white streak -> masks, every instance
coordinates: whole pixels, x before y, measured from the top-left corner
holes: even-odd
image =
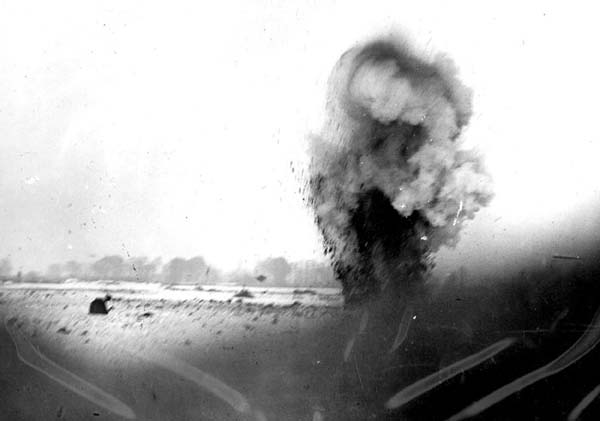
[[[411,322],[413,319],[413,310],[411,306],[407,306],[402,316],[399,326],[398,331],[392,346],[390,350],[390,353],[394,352],[405,340],[408,334],[408,332]]]
[[[19,359],[27,365],[62,385],[77,394],[103,408],[127,419],[135,419],[136,417],[132,409],[116,398],[90,383],[65,369],[46,357],[28,341],[22,333],[10,323],[5,320],[5,325],[8,332],[15,345]]]
[[[455,226],[460,215],[463,209],[463,201],[461,200],[460,202],[459,209],[458,209],[455,217],[453,222],[453,226]]]
[[[361,335],[365,330],[368,324],[369,314],[368,310],[366,310],[362,313],[360,321],[357,334],[353,335],[349,341],[348,341],[344,350],[343,357],[343,361],[346,362],[348,361],[356,341],[358,335]]]
[[[238,412],[246,414],[251,413],[251,407],[247,400],[241,393],[227,385],[222,381],[203,371],[183,361],[165,354],[145,354],[141,352],[137,355],[148,361],[156,364],[178,375],[191,381],[202,388],[225,402]],[[264,419],[264,414],[256,413],[261,415],[260,419]]]
[[[568,421],[575,421],[579,418],[581,414],[596,398],[600,393],[600,385],[598,385],[589,393],[584,397],[581,401],[571,412],[568,417]]]
[[[353,349],[356,338],[356,336],[353,336],[348,342],[344,350],[343,357],[344,362],[347,362]]]
[[[389,399],[385,405],[389,409],[395,409],[420,396],[437,386],[460,373],[470,369],[495,355],[508,347],[514,343],[515,339],[511,338],[507,338],[493,344],[481,351],[457,362],[439,371],[428,376],[405,388]]]
[[[600,341],[600,308],[596,313],[592,322],[582,336],[567,350],[557,358],[548,364],[529,373],[500,388],[481,399],[473,403],[458,413],[451,417],[448,421],[457,421],[472,417],[486,410],[500,401],[540,380],[555,374],[569,367],[592,350]]]
[[[364,332],[367,326],[369,317],[369,313],[368,310],[365,310],[362,315],[361,318],[359,326],[359,330],[358,333],[361,334]]]

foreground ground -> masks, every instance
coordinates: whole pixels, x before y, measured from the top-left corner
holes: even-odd
[[[378,303],[360,308],[344,308],[335,292],[277,292],[281,297],[234,298],[235,289],[200,295],[175,289],[154,294],[112,287],[114,309],[107,315],[88,315],[89,301],[103,294],[102,288],[46,289],[41,285],[18,288],[7,284],[0,288],[0,420],[90,419],[193,420],[444,420],[508,383],[556,359],[587,332],[589,353],[571,365],[518,391],[472,418],[483,420],[506,420],[567,419],[581,399],[600,383],[597,367],[600,351],[595,349],[600,333],[594,319],[600,288],[591,282],[579,291],[554,285],[545,291],[529,291],[518,286],[492,289],[452,288],[433,294],[425,301],[383,311]],[[398,392],[431,374],[438,376],[429,390],[424,386],[416,397],[404,400]],[[473,364],[450,370],[451,376],[445,378],[443,370],[471,357],[490,346],[499,348]],[[597,419],[600,403],[592,401],[577,419]]]
[[[328,400],[334,396],[337,402],[347,401],[343,391],[331,390],[334,360],[340,361],[341,350],[330,349],[339,341],[342,349],[345,338],[339,328],[346,323],[339,306],[307,306],[296,303],[279,305],[257,304],[238,298],[227,301],[174,300],[138,298],[136,294],[113,292],[113,309],[107,316],[87,314],[90,301],[100,295],[98,291],[26,289],[2,290],[1,305],[2,318],[15,324],[29,341],[45,356],[62,367],[127,403],[138,419],[150,420],[229,419],[311,419],[325,416],[332,404]],[[0,333],[0,389],[4,391],[0,399],[4,419],[25,420],[48,419],[48,414],[61,419],[119,419],[117,415],[81,397],[19,360],[6,328],[3,324]],[[172,371],[165,362],[175,358],[217,379],[241,394],[252,410],[240,410],[212,393],[210,384],[203,388]],[[327,336],[316,334],[324,326],[332,326]]]

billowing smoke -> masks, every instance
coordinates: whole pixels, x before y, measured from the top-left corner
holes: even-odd
[[[418,57],[400,39],[377,40],[352,49],[341,57],[330,77],[327,110],[328,118],[322,130],[312,141],[308,197],[324,239],[326,252],[331,255],[336,275],[342,283],[347,302],[360,302],[385,290],[386,294],[410,294],[417,291],[431,262],[432,253],[442,245],[452,245],[456,240],[463,222],[473,217],[492,198],[491,183],[476,153],[461,148],[459,138],[471,115],[471,91],[457,79],[457,71],[450,59],[442,56],[430,61]]]

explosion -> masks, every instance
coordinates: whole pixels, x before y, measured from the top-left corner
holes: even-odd
[[[330,76],[327,109],[327,119],[321,132],[312,138],[308,188],[308,200],[315,213],[315,218],[324,239],[325,251],[331,256],[336,275],[341,282],[347,303],[359,303],[384,291],[395,296],[414,293],[422,283],[423,275],[431,265],[431,255],[441,246],[455,244],[462,225],[492,199],[491,182],[483,167],[481,160],[474,152],[460,148],[460,134],[471,117],[471,91],[458,80],[456,68],[450,59],[440,56],[431,61],[419,57],[400,40],[391,38],[370,42],[347,51],[340,59]]]

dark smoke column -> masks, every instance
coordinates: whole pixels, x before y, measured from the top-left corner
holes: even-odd
[[[430,63],[412,53],[401,40],[385,39],[354,48],[343,55],[330,76],[327,110],[328,118],[321,133],[313,139],[308,198],[324,238],[325,250],[331,255],[337,277],[342,283],[347,303],[357,303],[384,292],[389,295],[402,297],[416,293],[429,266],[431,254],[444,244],[449,245],[456,241],[461,225],[492,198],[489,178],[475,154],[459,148],[459,135],[471,116],[471,92],[458,81],[453,63],[447,58],[439,57]]]

